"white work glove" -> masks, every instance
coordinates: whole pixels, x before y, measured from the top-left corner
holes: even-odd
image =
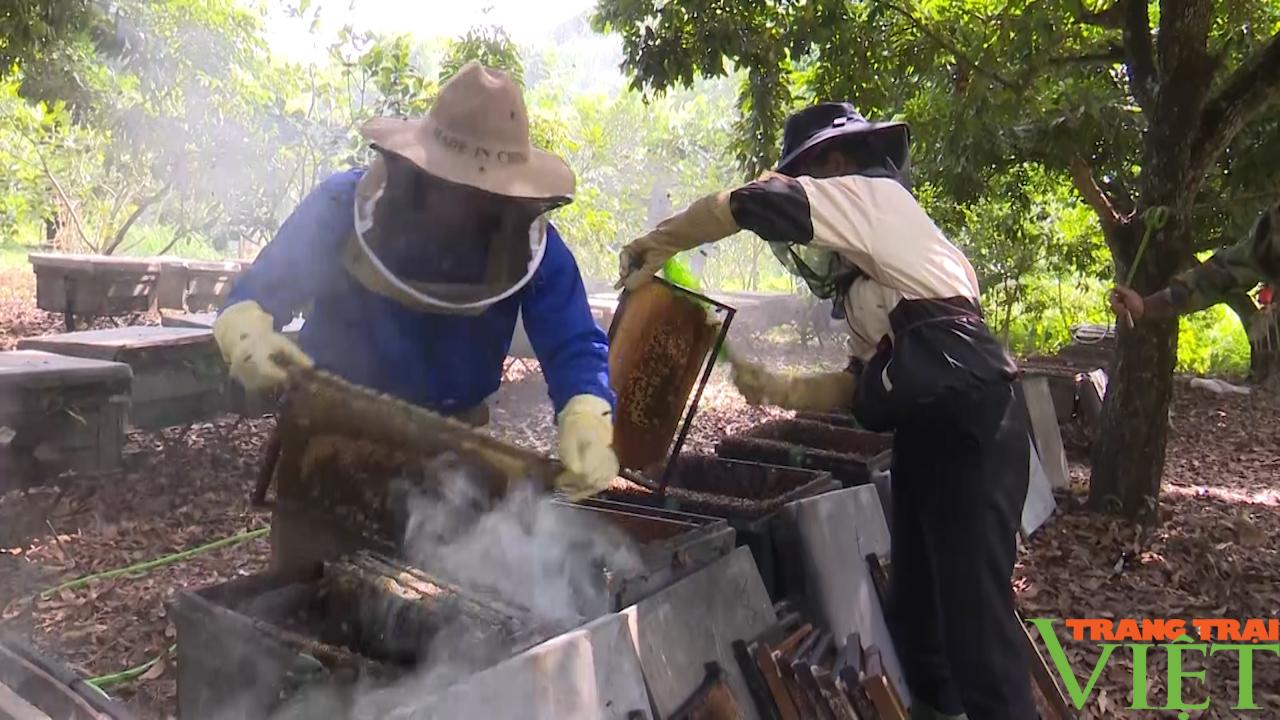
[[[610,404],[605,400],[593,395],[584,394],[572,397],[561,412],[558,417],[560,458],[567,471],[557,479],[557,487],[575,500],[595,494],[606,488],[619,473],[619,463],[613,449],[613,425]]]
[[[730,355],[732,381],[750,405],[771,405],[794,411],[813,412],[828,412],[851,409],[857,379],[851,373],[841,372],[794,376],[774,373],[755,363],[741,360]]]
[[[314,365],[313,361],[293,342],[275,330],[272,316],[265,312],[256,301],[242,301],[227,308],[220,314],[213,326],[214,336],[225,361],[230,365],[230,375],[252,393],[277,388],[287,380],[287,369],[294,366],[308,368]]]
[[[620,251],[618,288],[634,289],[650,281],[666,261],[678,253],[720,240],[740,230],[732,216],[729,206],[729,191],[724,191],[700,198],[683,211],[665,220],[652,230],[628,244]]]

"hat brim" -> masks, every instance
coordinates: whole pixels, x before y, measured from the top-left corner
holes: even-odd
[[[361,136],[385,150],[403,157],[430,174],[453,183],[470,186],[498,195],[520,199],[540,200],[572,198],[576,185],[575,174],[559,156],[533,147],[525,163],[503,163],[492,158],[480,159],[469,153],[449,150],[432,137],[437,127],[430,117],[417,119],[379,118],[370,119],[361,129]]]
[[[898,131],[909,139],[909,129],[907,123],[898,121],[882,122],[861,121],[848,123],[838,127],[832,127],[814,135],[798,148],[780,160],[775,168],[775,172],[784,172],[805,154],[820,145],[837,138],[858,135],[872,135],[892,131]]]

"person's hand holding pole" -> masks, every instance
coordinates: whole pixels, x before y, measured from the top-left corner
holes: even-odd
[[[1112,310],[1118,318],[1123,320],[1131,329],[1136,321],[1141,320],[1145,313],[1145,303],[1143,298],[1139,293],[1128,287],[1118,285],[1111,290],[1109,298]]]

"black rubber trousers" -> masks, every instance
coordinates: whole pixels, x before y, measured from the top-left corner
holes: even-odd
[[[887,617],[912,696],[947,714],[966,713],[970,720],[1032,720],[1038,716],[1032,699],[1023,631],[1017,624],[1010,581],[1016,554],[1016,535],[1029,480],[1029,421],[1019,386],[1001,383],[934,402],[896,427],[892,475],[891,579]]]

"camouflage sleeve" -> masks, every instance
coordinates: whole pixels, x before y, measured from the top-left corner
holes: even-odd
[[[1280,203],[1262,213],[1245,237],[1233,245],[1217,252],[1205,262],[1180,274],[1171,281],[1168,291],[1169,300],[1178,314],[1193,313],[1224,301],[1229,294],[1236,291],[1249,291],[1260,283],[1280,281]]]

